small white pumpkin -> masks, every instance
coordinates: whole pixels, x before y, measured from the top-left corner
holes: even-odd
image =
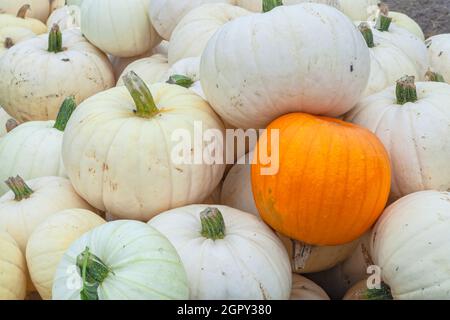
[[[27,277],[27,271],[25,258],[18,245],[14,239],[7,233],[3,231],[0,231],[0,300],[24,300],[26,295]]]
[[[160,54],[155,54],[149,57],[140,59],[135,61],[131,63],[123,70],[122,74],[118,77],[117,86],[123,86],[124,84],[123,77],[130,72],[133,71],[147,83],[152,84],[159,82],[163,82],[166,80],[167,72],[170,68],[168,63],[167,56]]]
[[[37,35],[42,34],[47,32],[47,28],[45,24],[38,20],[28,17],[27,14],[29,12],[30,6],[28,5],[19,6],[15,11],[14,10],[11,14],[3,13],[1,6],[0,9],[0,29],[7,27],[19,27],[28,29]]]
[[[141,55],[155,47],[161,40],[153,27],[148,14],[148,0],[133,0],[121,1],[99,0],[84,0],[81,6],[81,24],[82,32],[90,42],[103,51],[117,57],[131,57]]]
[[[47,26],[50,32],[54,24],[59,24],[60,30],[64,30],[74,28],[79,28],[81,25],[81,11],[79,6],[73,5],[71,6],[65,6],[55,10],[50,16],[47,21]]]
[[[73,95],[78,103],[98,92],[114,86],[114,77],[111,65],[106,56],[91,44],[83,37],[78,29],[60,31],[56,24],[50,33],[19,43],[5,53],[0,61],[0,103],[7,112],[17,120],[21,122],[33,120],[48,120],[55,119],[62,103],[66,97]]]
[[[30,236],[26,250],[26,260],[31,279],[40,296],[44,300],[50,300],[52,296],[53,279],[58,265],[63,255],[75,240],[79,238],[85,233],[96,227],[105,223],[101,217],[90,211],[82,209],[69,209],[57,213],[51,216],[39,225]]]
[[[53,300],[142,300],[165,299],[188,300],[189,294],[186,273],[174,247],[162,234],[152,227],[144,223],[135,221],[123,220],[106,223],[93,229],[74,242],[66,252],[57,268],[53,284]],[[95,271],[97,275],[94,285],[88,285]],[[74,283],[68,287],[67,283]]]
[[[125,79],[126,86],[120,86],[98,94],[78,106],[68,123],[64,136],[63,147],[63,159],[68,175],[76,190],[90,203],[99,210],[107,212],[119,218],[123,218],[148,221],[153,216],[168,209],[194,203],[199,203],[216,188],[223,176],[225,165],[205,156],[207,148],[222,148],[220,141],[213,142],[205,141],[200,145],[194,142],[195,125],[201,123],[204,131],[211,129],[215,133],[224,135],[224,125],[205,100],[182,86],[160,83],[148,87],[135,73],[130,72]],[[174,139],[172,135],[176,131],[185,134],[181,140]],[[204,161],[196,162],[199,154]],[[196,159],[186,159],[193,154]]]
[[[46,177],[30,180],[25,183],[20,177],[7,179],[7,182],[11,190],[0,198],[0,229],[5,229],[15,240],[24,254],[25,252],[28,239],[37,226],[50,216],[60,211],[71,208],[90,209],[92,208],[81,198],[76,194],[70,183],[67,179],[59,177]]]
[[[450,167],[447,162],[450,157],[450,128],[449,124],[450,114],[450,84],[435,82],[419,82],[414,84],[414,77],[405,77],[398,81],[397,86],[392,86],[381,92],[361,100],[357,106],[346,116],[346,120],[365,127],[375,133],[385,146],[390,156],[392,171],[391,201],[411,193],[424,190],[440,190],[447,191],[450,187]]]
[[[374,229],[371,240],[374,262],[381,268],[383,281],[391,288],[393,299],[450,299],[450,276],[448,270],[450,263],[450,235],[448,231],[450,227],[450,192],[424,191],[411,194],[399,200],[386,209]]]
[[[0,12],[7,13],[15,15],[24,5],[29,5],[29,12],[26,14],[31,18],[39,19],[40,21],[45,23],[50,13],[50,4],[56,0],[2,0],[0,3]]]
[[[442,34],[431,37],[425,41],[428,49],[428,53],[430,65],[433,70],[441,74],[446,82],[450,84],[450,34]]]
[[[18,27],[5,27],[0,29],[0,56],[4,54],[4,53],[15,45],[23,41],[36,37],[36,34],[30,30],[26,28]]]
[[[291,292],[292,278],[290,268],[289,259],[281,242],[267,226],[253,215],[225,206],[192,205],[168,211],[153,218],[149,223],[167,237],[176,248],[184,265],[189,282],[190,294],[191,299],[225,300],[232,299],[238,300],[243,299],[257,300],[262,299],[288,299]]]
[[[291,293],[290,300],[330,300],[330,299],[324,290],[312,281],[304,277],[297,274],[293,274],[292,277],[293,282],[292,285],[292,289]]]
[[[192,57],[200,57],[202,54],[208,42],[215,32],[221,28],[226,23],[239,17],[252,14],[251,12],[239,7],[224,3],[214,3],[212,4],[204,4],[192,10],[183,17],[173,31],[170,39],[168,61],[170,66],[182,59]]]
[[[167,79],[169,83],[177,84],[187,88],[194,92],[200,96],[204,99],[206,99],[203,90],[201,86],[200,77],[200,57],[192,57],[188,58],[182,59],[175,63],[167,72],[165,79]]]
[[[265,14],[254,14],[238,18],[228,23],[218,30],[209,42],[202,56],[200,71],[202,87],[210,104],[223,120],[238,128],[265,128],[271,121],[284,114],[292,112],[301,112],[331,116],[339,116],[350,110],[358,101],[367,84],[370,70],[369,50],[362,36],[349,19],[339,11],[326,5],[307,3],[294,6],[280,6]],[[324,76],[324,70],[333,70]]]
[[[64,129],[70,117],[76,106],[73,98],[67,98],[61,108],[56,121],[33,121],[24,123],[10,131],[0,142],[0,157],[2,165],[0,167],[0,181],[5,181],[8,177],[19,175],[26,180],[48,176],[59,176],[66,177],[66,173],[63,165],[61,153]],[[6,185],[0,183],[0,196],[9,190]]]

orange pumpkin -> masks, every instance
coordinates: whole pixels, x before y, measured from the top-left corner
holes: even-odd
[[[291,238],[313,245],[341,245],[352,241],[360,237],[373,225],[384,209],[389,195],[391,174],[388,155],[383,145],[373,133],[361,127],[335,119],[299,113],[292,113],[279,118],[269,125],[266,135],[262,135],[258,143],[258,148],[252,166],[252,187],[256,205],[263,220],[277,231]],[[264,175],[264,171],[271,167],[261,155],[267,154],[273,157],[276,150],[272,150],[271,142],[272,132],[278,128],[279,140],[279,171],[273,175]]]

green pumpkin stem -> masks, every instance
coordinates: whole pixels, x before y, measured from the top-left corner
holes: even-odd
[[[206,209],[200,213],[201,227],[202,225],[201,235],[206,238],[213,240],[223,239],[225,236],[225,223],[222,215],[220,211],[216,208],[210,208],[212,207]]]
[[[19,18],[25,19],[27,13],[31,8],[32,7],[28,4],[24,4],[18,11],[16,17]]]
[[[378,5],[380,12],[378,18],[376,22],[376,29],[382,32],[390,31],[389,30],[390,26],[392,22],[392,18],[390,17],[389,16],[389,9],[388,5],[382,2],[381,1]]]
[[[393,300],[393,295],[392,297],[391,289],[383,282],[380,289],[367,289],[363,294],[364,298],[368,300]]]
[[[185,88],[189,88],[193,85],[194,81],[190,78],[184,75],[172,75],[167,82],[169,84],[173,84],[181,86]]]
[[[15,196],[14,200],[17,201],[21,201],[25,199],[27,199],[32,195],[34,191],[30,188],[20,176],[15,176],[17,177],[11,177],[7,180],[5,182],[10,189],[14,194]]]
[[[263,12],[265,13],[270,11],[276,7],[278,6],[282,6],[283,5],[283,1],[281,0],[263,0]]]
[[[430,70],[425,74],[425,77],[426,81],[435,82],[446,82],[443,76],[444,75],[439,74]]]
[[[136,112],[137,116],[145,118],[150,118],[154,116],[160,112],[157,106],[149,89],[145,83],[134,71],[131,71],[123,77],[123,81],[134,101],[136,108]]]
[[[62,34],[58,25],[59,24],[54,24],[51,29],[49,33],[48,44],[48,52],[58,53],[63,51],[62,42]]]
[[[54,128],[63,132],[65,132],[64,131],[69,120],[76,107],[75,97],[73,96],[69,96],[71,97],[66,98],[61,106],[54,125]]]
[[[98,257],[91,253],[89,247],[86,247],[84,251],[77,256],[76,264],[80,271],[81,276],[82,280],[82,288],[80,292],[80,296],[81,300],[99,300],[98,293],[98,288],[108,276],[110,273],[114,274],[111,269],[106,266]]]
[[[368,23],[364,22],[362,22],[358,27],[364,38],[369,48],[371,48],[375,47],[373,33]]]
[[[416,87],[415,84],[415,77],[413,76],[406,76],[397,81],[396,90],[397,104],[402,105],[403,105],[409,102],[415,102],[418,100]]]

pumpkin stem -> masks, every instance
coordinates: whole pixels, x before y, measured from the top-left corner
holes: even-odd
[[[397,104],[402,105],[403,105],[409,102],[415,102],[418,100],[416,87],[415,84],[415,77],[413,76],[406,76],[397,81],[396,90]]]
[[[15,201],[22,201],[23,199],[27,199],[32,195],[34,191],[30,188],[20,176],[15,176],[17,177],[11,177],[7,180],[5,182],[13,193],[15,194]]]
[[[19,126],[19,124],[16,120],[11,118],[11,119],[8,120],[5,125],[6,129],[7,134],[8,133],[10,132],[15,128]]]
[[[64,131],[69,120],[76,107],[75,97],[73,96],[69,96],[71,97],[66,98],[61,106],[56,119],[54,126],[54,128],[63,132],[65,132]]]
[[[293,245],[293,262],[294,266],[293,266],[295,271],[301,271],[304,269],[311,254],[313,246],[310,245],[299,241],[293,240],[291,240]]]
[[[51,29],[51,30],[49,34],[48,45],[48,50],[49,52],[58,53],[63,51],[62,44],[62,34],[58,25],[59,24],[54,24]]]
[[[98,288],[108,276],[110,272],[114,274],[111,269],[104,264],[97,256],[91,253],[89,247],[86,247],[84,251],[78,255],[76,260],[76,264],[80,271],[83,285],[82,289],[80,293],[81,300],[98,300]]]
[[[363,294],[364,298],[368,300],[393,300],[393,298],[390,287],[388,286],[383,282],[380,289],[367,289]]]
[[[12,38],[8,37],[6,38],[5,39],[4,44],[4,48],[9,49],[14,46],[14,43]]]
[[[371,48],[375,47],[373,33],[368,23],[364,22],[362,22],[358,27],[364,38],[369,48]]]
[[[430,69],[425,75],[425,77],[426,81],[435,82],[446,82],[444,78],[441,74],[434,72],[433,73]]]
[[[28,4],[26,4],[22,6],[18,11],[16,17],[19,18],[25,19],[27,13],[30,9],[32,7]]]
[[[200,213],[200,218],[202,227],[201,234],[203,237],[214,240],[223,239],[225,236],[225,223],[222,215],[220,211],[216,208],[211,207],[206,209]]]
[[[172,75],[167,82],[169,84],[173,84],[181,86],[185,88],[189,88],[193,85],[194,81],[190,78],[184,75],[179,75],[175,74],[177,75]]]
[[[283,5],[283,1],[281,0],[263,0],[263,12],[265,13],[270,11],[273,9],[278,6],[282,6]]]
[[[382,2],[381,1],[378,5],[380,12],[378,18],[376,22],[376,29],[383,32],[389,31],[390,26],[392,22],[392,18],[390,17],[389,16],[389,9],[388,5]]]
[[[145,118],[150,118],[159,113],[159,110],[155,103],[152,95],[149,89],[145,83],[134,71],[131,71],[123,77],[123,81],[134,101],[137,109],[136,112],[137,116]]]

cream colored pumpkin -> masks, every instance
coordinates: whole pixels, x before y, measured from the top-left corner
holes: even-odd
[[[37,35],[45,33],[47,30],[45,24],[38,20],[26,16],[29,11],[27,6],[20,6],[14,11],[10,14],[6,13],[2,13],[2,9],[0,6],[0,29],[7,27],[19,27],[28,29]]]
[[[165,235],[178,251],[188,276],[191,299],[225,300],[234,299],[238,300],[243,299],[257,300],[262,299],[288,299],[291,292],[292,279],[290,271],[289,259],[281,242],[267,226],[253,215],[225,206],[215,206],[211,208],[206,205],[193,205],[167,211],[150,220],[149,224]]]
[[[434,36],[427,39],[426,44],[428,49],[428,53],[430,65],[433,70],[441,74],[446,82],[450,84],[450,33],[448,34],[443,34]]]
[[[292,112],[301,112],[331,116],[339,116],[346,112],[356,104],[367,84],[370,69],[369,51],[363,38],[350,20],[339,11],[329,6],[308,3],[294,6],[280,6],[267,13],[241,17],[226,24],[211,38],[202,56],[200,71],[202,87],[210,104],[225,122],[239,128],[264,128],[272,121],[281,115]],[[334,70],[328,73],[324,77],[324,70]]]
[[[388,207],[374,228],[371,241],[372,245],[372,252],[375,264],[381,267],[383,280],[390,288],[394,299],[408,300],[419,299],[450,299],[450,275],[448,269],[450,262],[450,236],[448,232],[450,225],[450,192],[424,191],[408,195]]]
[[[77,29],[66,30],[62,32],[62,48],[57,48],[58,41],[53,42],[55,51],[63,50],[56,53],[49,51],[49,35],[60,35],[56,29],[49,34],[43,35],[18,44],[6,52],[0,61],[0,103],[7,112],[16,119],[21,122],[33,120],[48,120],[55,119],[60,106],[65,98],[74,95],[77,104],[98,92],[114,86],[114,78],[111,66],[106,56],[86,40]]]
[[[117,81],[117,86],[124,86],[123,76],[127,74],[131,71],[133,71],[147,83],[154,84],[152,83],[163,82],[166,80],[167,72],[170,68],[168,63],[167,56],[160,54],[156,54],[146,58],[140,59],[135,61],[131,63],[124,69],[122,73],[119,77]]]
[[[147,11],[148,5],[148,0],[133,0],[121,1],[99,0],[84,0],[81,6],[81,22],[82,32],[90,42],[103,51],[118,57],[131,57],[141,55],[155,47],[161,40],[154,29],[151,22]]]
[[[189,58],[185,58],[180,60],[170,67],[165,77],[168,80],[173,76],[181,75],[189,79],[191,83],[188,88],[206,100],[203,90],[201,86],[200,77],[200,57],[193,57]]]
[[[25,5],[29,5],[30,9],[27,15],[32,18],[36,18],[45,23],[50,13],[50,7],[53,2],[61,0],[2,0],[0,3],[0,12],[8,13],[14,15],[18,12],[21,7]]]
[[[0,56],[4,54],[4,53],[15,45],[21,42],[32,38],[36,36],[32,31],[26,28],[16,27],[5,27],[0,29]]]
[[[450,128],[449,124],[450,114],[450,84],[434,82],[419,82],[414,86],[413,79],[405,78],[397,84],[398,90],[394,85],[379,93],[361,100],[357,106],[346,116],[346,120],[367,128],[376,134],[384,144],[390,156],[392,169],[391,201],[411,193],[423,190],[448,190],[450,186],[450,167],[447,162],[450,157]],[[414,102],[414,99],[403,99],[403,94],[413,98],[417,94],[418,100]],[[396,95],[400,87],[401,93],[397,99]]]
[[[204,4],[192,10],[183,17],[173,31],[170,39],[168,59],[170,66],[182,59],[192,57],[200,57],[202,54],[208,42],[215,32],[221,28],[226,23],[239,17],[252,14],[251,12],[239,7],[224,3],[214,3],[212,4]]]
[[[51,216],[39,225],[30,236],[26,250],[26,258],[28,267],[33,283],[43,300],[50,300],[52,296],[53,279],[58,265],[63,255],[75,240],[79,238],[85,233],[98,226],[106,222],[101,217],[90,211],[82,209],[69,209],[57,213]]]
[[[330,299],[324,290],[312,281],[302,276],[293,273],[292,278],[293,282],[292,285],[292,289],[291,293],[290,300],[330,300]]]
[[[0,107],[0,138],[5,135],[6,135],[7,131],[6,125],[7,123],[11,118],[3,109],[3,108]]]
[[[62,210],[73,208],[88,209],[92,209],[85,201],[76,194],[70,183],[67,179],[59,177],[44,177],[27,181],[26,183],[18,179],[14,180],[20,184],[19,193],[11,191],[0,197],[0,229],[6,230],[17,242],[23,253],[25,253],[26,246],[29,238],[37,226],[50,216]]]
[[[79,6],[71,5],[73,6],[65,6],[55,10],[50,16],[47,21],[47,26],[50,31],[54,24],[58,24],[61,30],[64,30],[74,28],[79,28],[81,25],[81,11]]]
[[[26,295],[26,289],[27,273],[25,257],[24,256],[15,240],[7,233],[3,231],[0,231],[0,300],[24,300]]]
[[[224,130],[223,124],[204,99],[181,86],[166,84],[151,85],[149,91],[136,74],[130,72],[128,85],[139,86],[143,95],[153,95],[154,102],[139,100],[138,105],[145,104],[152,111],[144,112],[135,102],[125,86],[118,87],[98,94],[78,106],[68,124],[64,135],[63,148],[63,161],[69,176],[76,190],[93,206],[120,218],[147,220],[159,213],[174,207],[200,202],[216,188],[223,176],[225,164],[216,163],[211,165],[204,161],[196,165],[193,159],[174,159],[174,155],[179,155],[180,147],[189,149],[183,154],[188,157],[203,151],[198,144],[193,145],[194,127],[201,122],[204,131],[211,129],[218,134],[223,134]],[[190,147],[171,136],[176,130],[188,135]],[[210,141],[202,143],[202,148],[212,145]],[[218,140],[214,147],[222,148]]]

